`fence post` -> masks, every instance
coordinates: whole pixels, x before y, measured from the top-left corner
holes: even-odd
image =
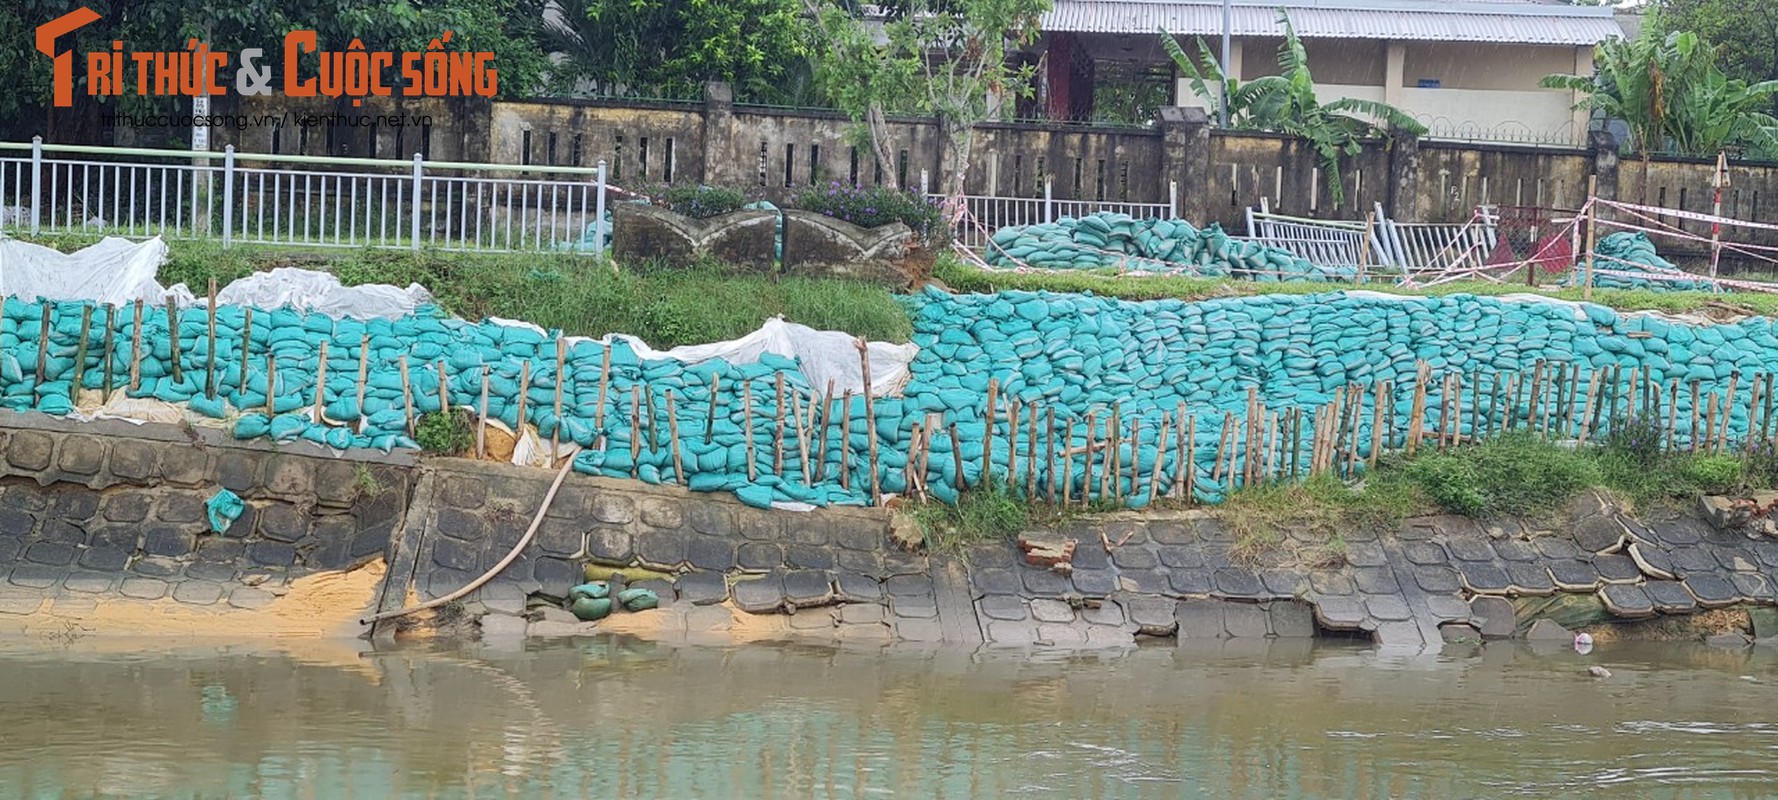
[[[233,144],[225,145],[224,162],[224,184],[222,236],[222,244],[224,248],[229,247],[232,241],[232,227],[234,204],[234,188],[235,174],[234,170],[235,154],[235,148]]]
[[[922,200],[925,200],[929,194],[929,171],[923,168],[920,172],[920,195]]]
[[[34,236],[39,233],[41,224],[42,165],[42,150],[43,140],[41,136],[34,136],[32,140],[32,183],[31,206],[31,232]]]
[[[1046,175],[1044,179],[1044,222],[1048,223],[1055,221],[1053,201],[1053,176]]]
[[[605,249],[605,218],[607,207],[606,195],[607,181],[607,162],[601,158],[597,163],[597,193],[595,201],[595,215],[594,252],[595,256],[603,256]]]
[[[416,250],[420,249],[420,238],[422,205],[423,160],[421,153],[415,153],[413,157],[412,176],[412,200],[413,204],[411,226],[411,249]]]
[[[1179,192],[1178,180],[1169,180],[1169,203],[1168,212],[1171,219],[1181,219],[1178,202]]]

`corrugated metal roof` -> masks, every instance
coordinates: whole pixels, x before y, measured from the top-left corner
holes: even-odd
[[[1304,38],[1330,38],[1573,45],[1590,45],[1623,35],[1610,7],[1588,7],[1508,1],[1441,2],[1432,0],[1232,0],[1231,33],[1236,36],[1282,36],[1283,28],[1278,22],[1278,7],[1284,6],[1297,33]],[[1150,34],[1161,28],[1177,35],[1220,35],[1223,29],[1221,0],[1054,0],[1053,9],[1043,16],[1044,31],[1092,33]]]

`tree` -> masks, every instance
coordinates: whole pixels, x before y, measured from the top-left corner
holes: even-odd
[[[950,214],[960,211],[976,125],[997,115],[1001,100],[1029,95],[1034,67],[1008,65],[1008,48],[1035,40],[1040,16],[1051,7],[1050,0],[898,0],[894,12],[875,25],[844,0],[804,0],[824,45],[816,62],[816,75],[838,107],[863,126],[877,161],[884,166],[889,185],[896,185],[887,115],[894,112],[932,115],[938,118],[945,144],[941,180]]]
[[[708,80],[733,84],[739,96],[761,102],[805,102],[809,94],[808,56],[812,48],[797,0],[730,0],[718,3],[701,0],[587,0],[579,13],[566,12],[549,26],[549,48],[563,55],[556,68],[556,88],[570,90],[589,83],[600,94],[694,97]]]
[[[1316,95],[1306,53],[1286,14],[1280,10],[1279,21],[1287,35],[1278,52],[1279,75],[1262,77],[1242,84],[1235,76],[1225,75],[1202,38],[1198,40],[1199,64],[1192,61],[1171,34],[1161,30],[1161,44],[1182,72],[1189,77],[1192,91],[1212,108],[1213,116],[1219,116],[1224,96],[1228,98],[1228,123],[1235,128],[1286,133],[1308,141],[1327,174],[1330,193],[1336,206],[1345,202],[1339,157],[1360,154],[1364,139],[1394,130],[1413,136],[1423,135],[1428,129],[1403,111],[1381,102],[1346,97],[1323,104]]]
[[[1668,150],[1688,155],[1713,155],[1722,150],[1749,151],[1767,155],[1778,154],[1778,119],[1765,112],[1778,92],[1778,81],[1748,82],[1726,76],[1716,63],[1716,51],[1703,38],[1690,31],[1669,31],[1658,14],[1649,16],[1636,39],[1603,41],[1596,50],[1594,75],[1550,75],[1541,82],[1544,87],[1574,90],[1585,95],[1577,107],[1594,110],[1610,118],[1622,120],[1631,131],[1631,146],[1647,158],[1654,150]]]
[[[1752,84],[1778,77],[1778,4],[1743,0],[1664,0],[1661,15],[1670,29],[1691,31],[1717,46],[1718,65],[1728,77],[1742,80]]]

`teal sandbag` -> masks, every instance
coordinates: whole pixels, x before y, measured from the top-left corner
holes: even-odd
[[[763,485],[751,484],[735,490],[736,497],[744,504],[754,508],[769,509],[774,495],[772,488]]]
[[[278,414],[270,420],[268,427],[268,433],[274,440],[283,441],[294,438],[303,432],[310,424],[310,420],[304,415],[292,413]]]
[[[609,597],[609,584],[604,581],[594,581],[569,588],[568,599],[577,600],[584,598],[598,599]]]
[[[631,588],[618,593],[617,600],[627,611],[635,612],[657,608],[659,604],[658,595],[652,590],[645,588]]]
[[[329,428],[324,436],[325,442],[328,446],[337,450],[344,450],[352,446],[354,438],[349,430],[345,428]]]
[[[245,511],[245,504],[242,499],[229,490],[224,488],[206,502],[207,516],[213,532],[222,533]]]
[[[613,600],[607,597],[597,598],[585,597],[573,601],[570,607],[570,612],[578,619],[589,622],[603,619],[611,613],[613,606]]]
[[[187,406],[194,411],[214,419],[223,419],[226,415],[225,403],[221,397],[211,398],[200,395],[192,398]]]
[[[234,428],[234,436],[238,439],[255,439],[266,435],[269,431],[269,420],[264,414],[255,413],[244,415],[237,419]]]

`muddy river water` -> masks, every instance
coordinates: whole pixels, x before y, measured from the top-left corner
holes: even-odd
[[[73,634],[0,644],[0,797],[539,798],[843,797],[1290,798],[1636,797],[1744,798],[1778,796],[1778,647],[1739,651],[1615,643],[1582,657],[1566,647],[1537,651],[1511,644],[1403,654],[1335,642],[1235,642],[1204,648],[1146,647],[1116,654],[943,649],[852,650],[798,645],[690,646],[607,637],[495,650],[478,645],[434,645],[371,653],[355,643],[301,642],[270,648],[229,643],[84,639]],[[1585,675],[1595,663],[1612,671],[1608,680]]]

